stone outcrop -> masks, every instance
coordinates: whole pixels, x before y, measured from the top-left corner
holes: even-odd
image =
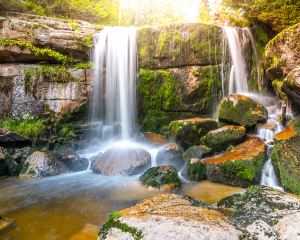
[[[0,64],[0,100],[3,104],[0,107],[0,117],[4,117],[9,115],[16,116],[23,116],[26,114],[32,116],[40,116],[50,111],[54,112],[58,117],[68,112],[75,112],[82,108],[86,103],[91,90],[90,83],[90,70],[84,69],[78,69],[74,67],[66,67],[58,65],[51,65],[21,64]]]
[[[0,147],[9,147],[7,148],[19,147],[30,146],[32,143],[30,139],[26,137],[20,135],[16,133],[3,129],[0,128]]]
[[[171,190],[179,187],[180,186],[180,182],[177,171],[174,167],[170,166],[157,166],[159,167],[154,167],[149,169],[141,176],[139,178],[140,183],[145,186],[149,188],[164,190]]]
[[[36,151],[26,159],[23,165],[20,173],[19,178],[25,179],[40,178],[45,177],[54,176],[67,172],[67,168],[66,167],[63,163],[56,160],[49,154],[45,152],[41,151]]]
[[[54,62],[58,61],[55,54],[40,54],[36,51],[32,50],[32,46],[39,48],[45,49],[47,48],[74,59],[84,60],[85,61],[89,60],[89,49],[92,43],[92,35],[97,31],[94,25],[88,23],[83,21],[71,20],[66,20],[20,13],[3,13],[0,19],[0,30],[1,34],[0,49],[0,62],[16,62],[29,63],[43,61]],[[16,40],[20,43],[14,44],[13,42],[4,44],[5,39]]]
[[[218,110],[218,117],[219,121],[232,124],[235,124],[247,127],[251,127],[255,126],[259,123],[267,121],[268,115],[268,111],[264,106],[250,98],[239,94],[232,94],[222,100],[219,105]]]
[[[198,158],[192,158],[188,164],[188,168],[189,178],[192,180],[198,180],[206,178],[213,182],[217,182],[234,186],[240,186],[245,187],[250,185],[259,183],[262,169],[267,156],[266,147],[265,143],[260,138],[248,138],[245,142],[231,149],[224,153],[214,156],[200,159]]]
[[[201,142],[201,137],[205,136],[208,132],[217,128],[218,126],[217,122],[215,120],[207,118],[192,118],[190,119],[186,119],[174,121],[171,122],[169,126],[169,136],[185,149],[186,149],[194,145],[199,145]]]
[[[123,147],[119,147],[111,148],[102,154],[98,159],[94,161],[92,165],[92,169],[94,173],[98,173],[104,175],[110,175],[114,176],[119,175],[134,175],[139,174],[146,170],[146,169],[150,167],[151,163],[151,156],[146,150],[139,148],[127,147]]]

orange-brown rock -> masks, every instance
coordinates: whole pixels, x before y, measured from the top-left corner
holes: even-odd
[[[162,144],[166,143],[166,139],[163,135],[151,132],[144,132],[143,134],[146,139],[153,143],[158,144]]]
[[[288,125],[286,129],[280,132],[273,137],[274,140],[277,141],[283,141],[293,138],[297,136],[297,132],[295,128],[291,125]]]

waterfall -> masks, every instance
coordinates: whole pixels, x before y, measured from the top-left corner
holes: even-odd
[[[247,73],[245,57],[243,55],[243,51],[242,40],[240,35],[238,31],[239,28],[229,27],[223,27],[224,38],[223,39],[223,64],[222,62],[223,67],[222,76],[223,95],[225,95],[225,81],[228,81],[228,94],[237,93],[243,93],[248,92]],[[224,73],[225,69],[224,70],[225,62],[225,57],[227,45],[229,50],[231,63],[229,77]],[[240,30],[245,31],[244,28]]]
[[[94,39],[95,47],[93,55],[94,66],[93,83],[93,91],[90,109],[90,120],[94,122],[103,120],[102,134],[106,137],[120,136],[123,139],[129,139],[134,130],[136,111],[136,88],[137,66],[137,51],[136,28],[132,27],[106,27],[100,32],[94,35]]]

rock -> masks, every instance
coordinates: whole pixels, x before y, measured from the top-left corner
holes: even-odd
[[[88,23],[83,21],[72,20],[72,25],[76,25],[76,29],[71,25],[70,21],[57,18],[53,18],[20,13],[6,13],[1,20],[0,31],[3,33],[1,37],[7,39],[15,39],[42,48],[48,48],[69,56],[75,59],[87,61],[89,58],[88,54],[92,35],[97,31],[94,25]],[[22,48],[16,45],[10,46],[2,46],[0,48],[0,62],[28,62],[47,61],[54,62],[57,60],[50,56],[43,54],[36,54],[28,48]]]
[[[216,121],[212,119],[206,118],[190,118],[192,119],[188,119],[173,121],[169,124],[169,134],[171,138],[172,138],[180,145],[185,149],[194,145],[200,145],[200,139],[204,136],[210,131],[217,128],[218,126]]]
[[[140,173],[150,167],[151,163],[151,156],[146,150],[139,148],[127,147],[129,148],[122,147],[118,148],[116,147],[108,150],[101,155],[100,159],[95,161],[93,165],[92,169],[94,173],[98,173],[104,175],[135,175]]]
[[[165,189],[169,190],[174,189],[179,187],[180,183],[177,170],[174,167],[170,166],[160,166],[158,167],[153,167],[149,169],[141,176],[140,176],[139,180],[141,184],[147,187],[161,189]]]
[[[0,148],[0,176],[3,176],[8,175],[8,169],[5,161],[7,156],[7,153],[5,149],[1,147]]]
[[[143,135],[146,139],[152,143],[157,144],[162,144],[166,143],[166,139],[163,135],[151,132],[144,132]]]
[[[245,127],[241,126],[238,126],[228,125],[209,132],[208,134],[201,138],[202,143],[210,148],[215,151],[218,151],[226,149],[230,146],[228,145],[233,145],[238,143],[242,141],[245,136],[246,131]]]
[[[297,132],[294,126],[290,125],[288,125],[287,128],[273,136],[274,141],[285,141],[293,138],[297,136]]]
[[[224,240],[238,240],[241,232],[227,222],[225,216],[216,210],[208,209],[207,205],[188,197],[172,194],[161,194],[145,200],[137,204],[130,208],[122,210],[112,215],[109,219],[103,226],[99,234],[99,239],[145,239],[158,240],[162,239],[167,240],[180,240],[184,239],[195,240],[213,239]],[[130,231],[121,231],[125,228]]]
[[[237,228],[245,233],[245,235],[251,236],[255,235],[256,239],[279,240],[298,239],[300,234],[300,228],[297,220],[300,216],[300,200],[284,192],[265,186],[254,186],[247,189],[245,193],[233,195],[222,200],[218,203],[218,207],[232,208],[233,212],[230,218],[232,224]],[[250,238],[241,238],[245,240]]]
[[[267,148],[263,140],[253,137],[248,139],[241,144],[222,154],[202,159],[197,159],[195,158],[191,160],[188,167],[193,170],[188,171],[194,173],[188,177],[193,178],[194,174],[195,175],[200,179],[207,177],[208,181],[217,182],[234,186],[238,186],[245,187],[250,185],[259,183],[262,169],[267,156]]]
[[[224,98],[219,105],[218,110],[218,117],[219,121],[231,124],[240,125],[247,127],[253,127],[259,123],[264,122],[268,119],[268,114],[267,110],[264,106],[248,97],[238,94],[233,94]]]
[[[25,137],[13,132],[3,129],[0,128],[0,147],[10,147],[8,148],[17,147],[22,147],[31,145],[31,140]]]
[[[222,28],[213,25],[205,24],[174,24],[169,26],[143,27],[138,29],[138,47],[139,65],[141,68],[156,69],[175,68],[185,66],[204,66],[220,64],[222,63]],[[211,40],[214,44],[214,48],[210,48],[210,44]],[[148,39],[150,35],[152,39]]]
[[[38,117],[47,114],[51,111],[55,112],[58,118],[67,113],[77,113],[78,116],[81,110],[82,113],[87,102],[88,96],[91,90],[90,85],[90,69],[78,69],[71,65],[67,67],[55,64],[50,65],[28,64],[0,64],[0,101],[4,103],[0,107],[0,118],[10,115],[15,116],[22,117],[27,114],[31,117]]]
[[[0,216],[0,234],[4,232],[13,226],[14,222],[13,220],[6,218],[4,218]]]
[[[54,159],[52,156],[45,152],[39,151],[35,151],[37,152],[32,153],[25,161],[22,167],[19,177],[23,179],[38,178],[53,176],[65,173],[67,170],[66,166],[62,163]]]
[[[58,154],[57,155],[57,159],[65,164],[67,168],[71,171],[75,172],[87,170],[89,164],[89,160],[85,158],[82,158],[74,152],[70,151],[65,151]]]
[[[281,182],[284,188],[287,190],[300,195],[300,136],[298,132],[295,136],[295,127],[290,126],[288,129],[276,136],[274,138],[281,141],[276,141],[275,144],[274,149],[272,153],[272,160],[274,167],[278,170]]]
[[[193,146],[187,149],[183,154],[184,160],[186,163],[190,161],[190,159],[195,158],[201,159],[204,156],[210,153],[211,151],[212,150],[208,147],[204,145],[201,145],[197,146]]]
[[[158,165],[170,165],[174,167],[179,171],[184,164],[183,157],[183,150],[178,144],[174,143],[170,143],[168,144],[163,146],[158,152],[156,157],[156,161]]]

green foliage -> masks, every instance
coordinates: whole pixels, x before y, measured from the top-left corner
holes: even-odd
[[[0,128],[3,128],[29,138],[33,140],[35,140],[42,135],[46,127],[43,119],[30,119],[26,117],[24,118],[7,118],[7,119],[0,122]]]
[[[58,17],[68,19],[78,19],[88,21],[95,23],[99,23],[103,25],[114,24],[118,23],[118,1],[110,0],[46,0],[2,0],[0,3],[0,9],[3,11],[13,11],[29,13],[40,15],[45,15],[54,17]],[[73,21],[69,23],[75,31],[76,29],[76,22]]]
[[[66,139],[71,139],[77,136],[76,135],[74,132],[74,127],[73,129],[72,125],[68,124],[63,124],[65,125],[61,125],[59,130],[58,132],[58,136],[62,137]]]
[[[0,37],[0,45],[3,46],[9,47],[16,46],[20,46],[18,47],[29,49],[34,55],[39,56],[46,56],[50,57],[59,62],[63,64],[65,64],[69,63],[73,61],[73,59],[66,56],[54,50],[47,48],[41,48],[37,47],[30,43],[25,41],[19,40],[10,39],[6,38]]]
[[[269,0],[235,0],[223,0],[223,4],[226,6],[231,7],[235,9],[241,9],[245,11],[245,15],[250,18],[256,18],[261,22],[270,26],[275,32],[279,32],[286,28],[295,24],[300,21],[300,14],[299,16],[300,8],[300,1],[296,0],[275,0],[277,1]]]
[[[100,239],[101,240],[105,240],[110,229],[113,228],[117,228],[124,232],[129,233],[131,234],[134,239],[135,240],[141,240],[142,238],[142,232],[133,227],[126,225],[128,224],[123,223],[118,220],[122,215],[122,213],[118,212],[114,212],[109,216],[107,221],[106,222],[102,227],[98,235]]]
[[[196,161],[198,162],[189,162],[188,165],[188,176],[189,180],[195,181],[199,181],[205,179],[206,177],[206,167],[201,161],[201,160]]]
[[[93,34],[88,34],[90,35],[85,35],[82,39],[83,44],[88,47],[92,47],[93,45]]]
[[[76,64],[75,63],[75,67],[78,69],[89,69],[93,67],[93,62],[80,62]]]

